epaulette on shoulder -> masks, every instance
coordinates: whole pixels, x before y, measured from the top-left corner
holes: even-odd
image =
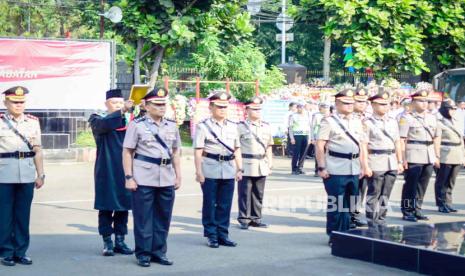
[[[244,124],[245,125],[246,124],[245,121],[241,121],[237,123],[240,124]]]
[[[225,120],[229,123],[238,124],[238,122],[235,122],[228,119]]]
[[[145,116],[143,117],[142,117],[134,119],[135,124],[136,123],[139,123],[145,121],[146,120]]]
[[[37,120],[38,120],[38,118],[30,114],[26,114],[26,117],[30,119]]]
[[[176,123],[176,121],[172,119],[165,118],[165,120],[172,123]]]
[[[206,123],[208,119],[203,119],[205,120],[200,121],[198,124]]]

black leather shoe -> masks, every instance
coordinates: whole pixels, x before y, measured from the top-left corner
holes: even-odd
[[[457,211],[459,210],[455,209],[449,205],[446,205],[446,209],[447,208],[449,212],[454,212],[452,213],[459,212]]]
[[[438,209],[439,212],[444,213],[450,213],[450,211],[447,207],[443,206],[439,206]]]
[[[24,265],[32,265],[33,262],[31,258],[26,256],[22,256],[24,257],[16,257],[15,260],[16,263]]]
[[[244,223],[240,223],[240,229],[247,230],[249,228],[249,224]]]
[[[252,222],[251,221],[250,226],[260,228],[268,228],[268,225],[264,223],[258,222]]]
[[[142,267],[150,267],[150,257],[145,256],[141,256],[137,258],[137,264]]]
[[[115,240],[114,253],[119,253],[125,255],[131,255],[133,254],[133,250],[132,250],[125,244],[123,235],[116,235]]]
[[[428,220],[430,219],[426,216],[424,216],[421,212],[417,212],[416,211],[415,216],[417,219],[418,220]]]
[[[13,257],[5,257],[7,258],[3,258],[1,261],[2,264],[6,266],[15,266],[16,264]]]
[[[114,256],[114,247],[113,242],[111,238],[111,236],[106,236],[104,237],[103,238],[104,246],[103,253],[102,251],[103,256]]]
[[[237,245],[237,243],[233,241],[228,238],[223,238],[225,239],[219,239],[219,245],[230,247],[236,247]]]
[[[417,220],[416,216],[415,216],[412,214],[404,214],[402,218],[403,220],[413,222],[417,222]]]
[[[211,248],[219,248],[219,244],[217,240],[216,239],[208,238],[207,241],[207,246]]]
[[[166,256],[159,257],[157,256],[152,256],[151,261],[162,265],[166,265],[168,266],[173,265],[173,261],[169,260]]]

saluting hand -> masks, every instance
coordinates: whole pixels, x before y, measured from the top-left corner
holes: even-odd
[[[130,111],[134,105],[134,102],[131,100],[127,100],[127,102],[126,100],[122,109],[123,113]]]
[[[131,191],[135,191],[137,190],[137,186],[138,186],[134,179],[128,179],[130,180],[126,180],[125,184],[125,188]]]
[[[40,189],[44,184],[44,180],[42,178],[38,177],[37,179],[36,177],[35,183],[35,187],[36,189]]]

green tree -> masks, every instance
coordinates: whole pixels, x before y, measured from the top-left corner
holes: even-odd
[[[136,82],[140,82],[140,67],[148,72],[150,83],[154,84],[157,79],[159,67],[164,57],[174,54],[179,49],[195,42],[205,30],[210,30],[218,33],[218,35],[232,43],[250,35],[253,29],[249,22],[249,15],[242,10],[241,5],[246,2],[242,0],[227,1],[223,0],[197,1],[179,1],[165,0],[157,1],[141,0],[135,1],[122,0],[114,2],[124,10],[123,22],[115,26],[116,32],[123,38],[123,42],[133,47],[134,51],[127,50],[126,60],[134,64],[134,74]]]
[[[266,68],[266,62],[264,54],[252,42],[243,42],[237,45],[230,44],[228,45],[221,45],[221,40],[214,34],[206,33],[198,46],[197,52],[192,54],[192,62],[200,74],[202,78],[216,80],[229,79],[233,81],[251,81],[260,80],[260,93],[267,94],[273,89],[282,86],[285,82],[284,74],[277,67],[273,66],[269,69]],[[248,99],[254,95],[254,84],[239,84],[237,85],[231,85],[231,91],[237,99],[242,101]],[[223,85],[210,85],[202,90],[204,97],[210,89],[220,87]]]
[[[310,13],[313,7],[323,7],[323,12],[327,17],[324,27],[325,34],[335,40],[339,40],[346,46],[351,46],[355,49],[354,59],[347,62],[345,66],[353,66],[357,69],[371,67],[377,71],[386,73],[408,71],[416,74],[436,68],[442,69],[456,66],[465,62],[465,48],[464,15],[465,1],[443,0],[435,0],[431,1],[419,0],[301,0],[302,9]],[[431,64],[427,64],[425,60],[431,60]]]

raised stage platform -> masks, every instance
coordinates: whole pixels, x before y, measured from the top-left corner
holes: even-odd
[[[430,275],[465,275],[465,221],[460,222],[429,224],[417,224],[405,226],[394,226],[388,227],[384,226],[364,229],[356,229],[346,232],[333,232],[333,237],[332,254],[341,257],[352,258],[374,263]]]

